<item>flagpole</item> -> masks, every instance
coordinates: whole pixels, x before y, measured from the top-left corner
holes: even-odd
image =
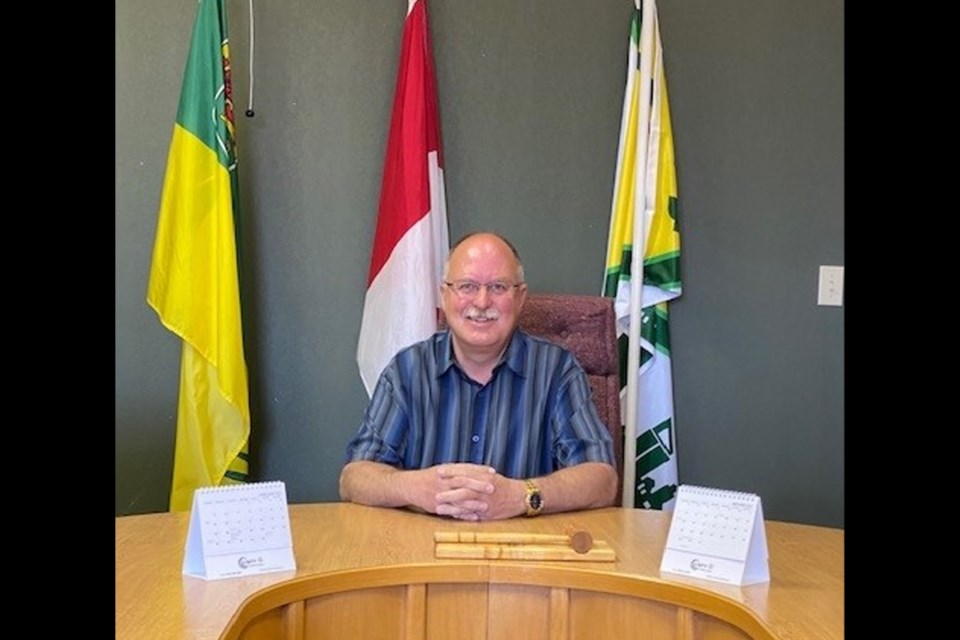
[[[626,406],[624,452],[624,472],[622,492],[622,506],[635,508],[636,474],[636,446],[638,415],[638,390],[639,378],[644,254],[647,234],[646,191],[647,155],[649,132],[653,42],[654,0],[634,0],[636,8],[641,10],[641,25],[639,42],[640,56],[639,118],[634,183],[634,221],[631,264],[631,289],[629,315],[630,319],[627,364]]]

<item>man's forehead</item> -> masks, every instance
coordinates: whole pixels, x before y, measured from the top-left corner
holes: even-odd
[[[452,257],[454,262],[462,261],[471,262],[482,260],[513,262],[513,254],[509,247],[496,237],[481,237],[468,239],[455,249]]]
[[[451,263],[451,272],[459,272],[477,270],[488,270],[502,271],[508,274],[517,268],[513,256],[497,251],[478,249],[474,250],[467,250],[463,254],[455,255]]]

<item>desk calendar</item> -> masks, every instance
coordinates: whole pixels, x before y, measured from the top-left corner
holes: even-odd
[[[680,485],[660,569],[664,572],[731,584],[744,585],[769,581],[769,566],[761,501],[758,495],[689,485]]]
[[[281,481],[198,488],[194,493],[183,564],[182,573],[211,580],[295,569],[285,484]]]

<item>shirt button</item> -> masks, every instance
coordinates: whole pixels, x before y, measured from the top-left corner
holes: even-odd
[[[477,435],[473,435],[471,439],[473,443],[478,443],[479,441],[479,436]]]

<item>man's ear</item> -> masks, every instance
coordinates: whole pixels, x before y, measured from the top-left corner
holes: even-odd
[[[518,291],[518,295],[516,307],[516,313],[519,314],[522,309],[526,299],[527,293],[527,283],[522,283],[517,287]]]

